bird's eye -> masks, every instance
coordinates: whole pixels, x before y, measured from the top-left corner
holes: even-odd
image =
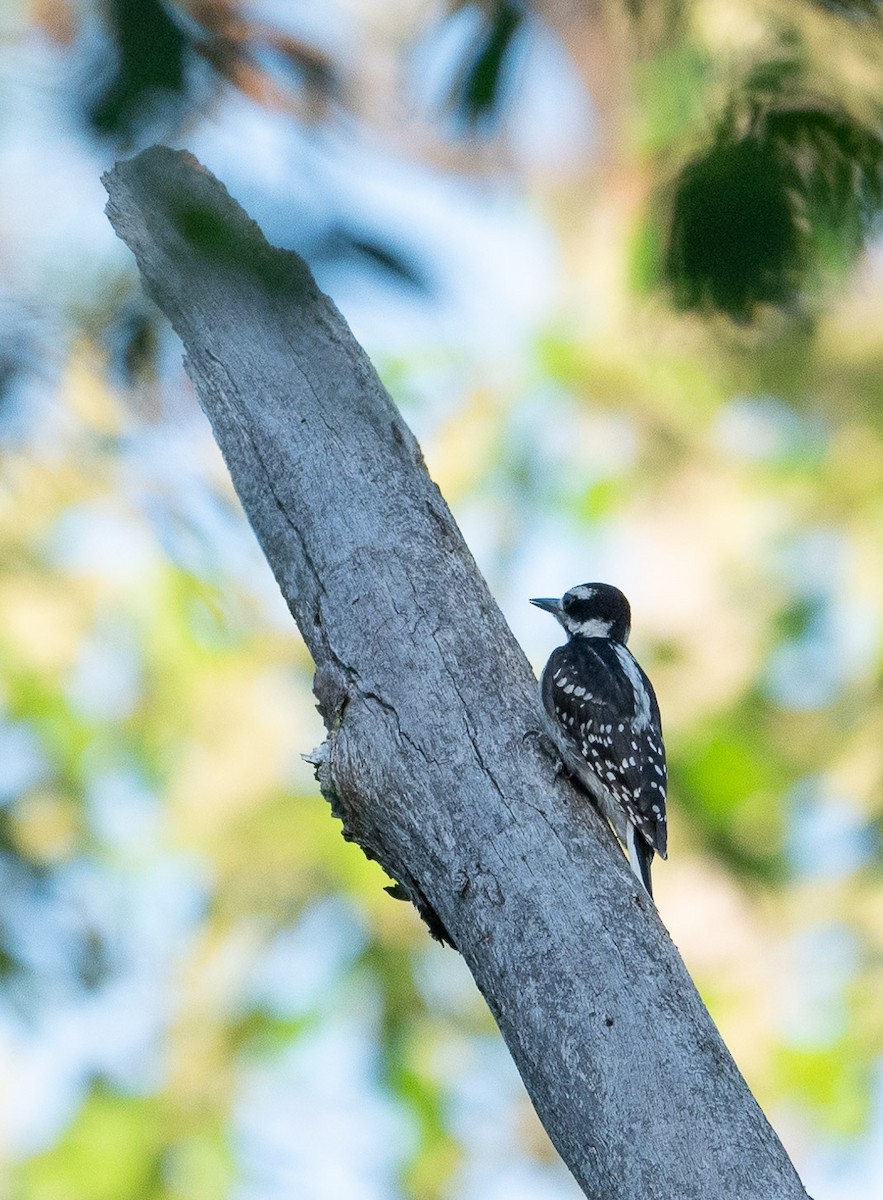
[[[565,610],[568,616],[578,622],[586,621],[591,619],[596,615],[596,611],[591,601],[581,598],[573,598],[569,604],[565,603]]]

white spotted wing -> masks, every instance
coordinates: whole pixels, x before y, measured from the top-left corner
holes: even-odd
[[[571,753],[578,755],[652,848],[665,859],[667,845],[666,812],[667,767],[658,706],[651,683],[626,648],[605,638],[575,638],[552,653],[544,673],[541,686],[544,706],[558,728]]]

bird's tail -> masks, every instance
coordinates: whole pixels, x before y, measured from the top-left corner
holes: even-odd
[[[652,898],[651,864],[655,852],[629,821],[627,828],[627,843],[629,866],[648,894]]]

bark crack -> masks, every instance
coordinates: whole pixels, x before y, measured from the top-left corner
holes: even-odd
[[[440,660],[460,703],[460,707],[463,725],[477,761],[482,771],[489,780],[500,798],[509,809],[509,804],[505,793],[484,755],[474,728],[469,716],[469,706],[461,690],[460,685],[455,673],[451,670],[438,640],[439,630],[437,626],[429,635],[438,650]]]

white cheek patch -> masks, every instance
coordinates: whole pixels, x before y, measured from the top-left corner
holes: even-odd
[[[565,616],[564,623],[567,632],[574,636],[579,636],[587,638],[605,638],[609,637],[612,626],[611,622],[596,618],[582,622],[577,622]]]

